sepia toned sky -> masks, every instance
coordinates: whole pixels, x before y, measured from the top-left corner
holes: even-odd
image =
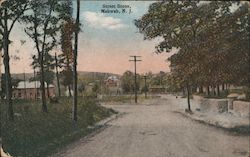
[[[78,71],[112,72],[113,73],[121,74],[127,70],[134,70],[134,64],[129,61],[129,55],[141,55],[142,61],[138,63],[138,73],[144,73],[150,71],[154,73],[161,71],[169,71],[168,64],[166,61],[167,57],[171,55],[171,53],[156,54],[154,53],[157,40],[147,41],[143,40],[143,36],[138,31],[134,24],[134,20],[140,18],[147,10],[149,5],[154,2],[144,1],[105,1],[81,1],[81,9],[80,18],[82,25],[82,32],[79,34]],[[23,30],[24,26],[17,24],[10,36],[10,38],[13,42],[10,47],[12,57],[11,62],[11,73],[33,72],[30,66],[32,54],[36,54],[36,50],[34,48],[34,42],[27,38],[27,36]],[[131,6],[131,13],[117,14],[119,13],[101,13],[104,4],[107,5],[116,5],[118,4]],[[20,57],[20,60],[13,60],[14,55]],[[60,48],[58,47],[56,51],[60,54]],[[20,40],[27,41],[23,44]]]

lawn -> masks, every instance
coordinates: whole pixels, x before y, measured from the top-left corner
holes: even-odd
[[[10,153],[13,157],[45,157],[55,152],[61,148],[74,141],[84,136],[93,131],[90,126],[99,121],[109,116],[114,113],[112,110],[104,108],[98,104],[96,100],[92,99],[84,99],[81,97],[79,97],[78,110],[78,120],[77,127],[73,127],[71,118],[72,104],[72,99],[66,98],[61,98],[58,103],[51,104],[53,103],[48,104],[49,113],[43,113],[41,110],[41,102],[34,101],[14,100],[15,122],[8,122],[4,116],[5,106],[3,102],[1,102],[1,135],[2,139],[3,147],[5,151]]]

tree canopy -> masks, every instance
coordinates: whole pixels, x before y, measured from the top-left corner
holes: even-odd
[[[135,20],[135,24],[146,40],[150,40],[155,38],[159,38],[163,40],[156,46],[156,53],[168,52],[175,48],[179,49],[178,53],[173,55],[168,59],[171,63],[171,68],[173,73],[184,80],[189,80],[197,84],[204,84],[215,85],[227,82],[229,83],[238,84],[246,82],[249,75],[243,75],[248,73],[249,43],[249,34],[248,29],[249,9],[247,5],[243,3],[233,2],[222,2],[214,1],[206,3],[201,3],[197,1],[169,1],[165,2],[157,2],[150,5],[148,12],[139,19]],[[242,78],[238,78],[239,75],[243,76]]]

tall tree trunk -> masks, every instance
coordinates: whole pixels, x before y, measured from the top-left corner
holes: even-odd
[[[199,86],[199,93],[203,93],[203,86]]]
[[[8,108],[7,115],[9,120],[14,120],[14,113],[12,103],[12,97],[11,99],[12,95],[11,82],[11,78],[9,62],[10,58],[9,57],[9,48],[8,44],[9,40],[8,37],[5,37],[4,42],[4,61],[5,77],[5,82],[6,98],[6,103],[8,107],[6,108]]]
[[[77,75],[77,61],[78,45],[78,41],[79,25],[80,9],[80,0],[77,0],[77,6],[76,23],[75,38],[74,49],[74,53],[73,70],[73,88],[74,92],[73,99],[73,107],[72,111],[73,109],[72,119],[75,125],[77,121],[77,78],[78,80]]]
[[[223,82],[222,87],[222,91],[226,90],[225,89],[225,84]]]
[[[215,86],[212,86],[212,90],[214,97],[216,95]]]
[[[7,114],[8,119],[12,121],[13,119],[14,121],[14,115],[12,103],[11,84],[11,77],[10,70],[9,59],[10,61],[9,54],[9,37],[8,26],[7,13],[7,9],[5,9],[4,12],[4,30],[3,41],[4,59],[3,58],[5,73],[5,80],[6,100],[6,104],[8,109]]]
[[[248,82],[246,95],[246,99],[249,100],[250,100],[250,74],[249,76],[250,72],[250,55],[248,55]],[[250,106],[249,108],[249,113],[250,111]],[[250,7],[250,4],[249,5]]]
[[[207,95],[210,96],[210,89],[208,84],[207,89]]]
[[[184,88],[183,86],[182,91],[183,96],[185,96],[186,92],[185,94],[185,86]]]
[[[60,98],[61,96],[61,92],[59,78],[58,65],[57,55],[55,54],[56,70],[56,76],[57,82],[58,94]]]
[[[191,111],[190,100],[190,89],[188,81],[186,85],[187,91],[187,98],[188,106],[188,110]]]
[[[218,84],[217,87],[217,96],[220,96],[220,89]]]
[[[49,85],[47,82],[47,98],[49,99],[50,98]]]
[[[41,87],[42,97],[42,111],[44,112],[48,112],[46,102],[45,89],[44,76],[44,72],[43,57],[44,57],[42,53],[40,61],[41,71],[41,75],[40,82],[41,86],[40,89]]]
[[[68,87],[69,97],[72,97],[71,88],[71,86],[69,84]]]

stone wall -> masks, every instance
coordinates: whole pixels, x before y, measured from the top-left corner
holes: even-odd
[[[193,96],[193,99],[196,104],[197,104],[197,109],[198,107],[200,111],[205,112],[216,112],[220,113],[227,112],[228,110],[228,104],[227,99],[215,99],[205,98],[201,96]]]
[[[237,101],[233,101],[233,113],[238,115],[241,116],[245,116],[243,117],[247,116],[250,116],[250,102],[242,101],[241,101],[235,100]]]
[[[202,112],[218,112],[216,113],[230,112],[238,116],[250,116],[250,102],[236,100],[230,99],[217,99],[205,98],[201,96],[195,95],[193,95],[193,103],[196,110],[197,108]]]

